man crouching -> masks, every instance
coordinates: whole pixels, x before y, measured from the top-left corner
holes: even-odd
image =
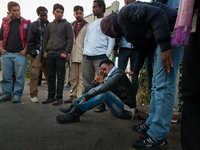
[[[129,119],[134,117],[135,112],[136,102],[132,93],[133,89],[132,83],[130,81],[127,77],[127,75],[117,67],[114,64],[111,60],[105,59],[100,62],[99,67],[100,67],[100,71],[97,75],[96,79],[93,83],[95,87],[81,97],[76,101],[70,107],[64,108],[60,108],[59,111],[60,111],[66,114],[67,115],[55,117],[57,118],[55,119],[60,123],[66,124],[67,123],[79,122],[79,117],[87,111],[99,105],[104,102],[113,115],[119,118],[124,119]]]

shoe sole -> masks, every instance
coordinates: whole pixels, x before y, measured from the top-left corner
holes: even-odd
[[[147,131],[146,132],[142,131],[139,131],[133,128],[132,129],[133,131],[140,134],[145,135]]]
[[[52,104],[53,106],[57,106],[62,104],[64,102],[62,101],[61,103],[57,104]]]
[[[7,99],[0,100],[0,102],[5,102],[3,101],[11,100],[11,98],[5,98]]]
[[[42,104],[49,104],[54,102],[55,100],[54,101],[45,103],[42,102]]]
[[[19,100],[14,100],[11,102],[15,103],[19,103],[21,101]]]
[[[138,150],[147,150],[148,149],[148,150],[161,149],[168,149],[168,143],[167,143],[164,145],[150,148],[142,148],[137,146],[135,146],[134,145],[132,146]]]

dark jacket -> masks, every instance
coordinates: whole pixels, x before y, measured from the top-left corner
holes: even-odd
[[[43,52],[54,53],[64,53],[66,54],[71,53],[72,48],[73,44],[73,33],[71,24],[65,19],[62,19],[61,21],[57,23],[54,21],[48,24],[45,34],[43,44]]]
[[[40,35],[41,37],[40,32],[38,27],[38,23],[40,22],[37,21],[32,22],[29,26],[28,31],[27,45],[27,49],[30,55],[35,54],[37,54],[36,50],[40,50]],[[34,57],[36,56],[31,56]],[[48,22],[47,23],[48,25]]]
[[[161,51],[165,51],[172,48],[171,47],[170,31],[173,31],[173,29],[175,22],[177,14],[177,10],[170,8],[167,6],[161,3],[157,2],[150,3],[140,2],[138,1],[125,6],[121,9],[119,14],[118,15],[118,22],[121,28],[123,35],[127,41],[133,44],[137,52],[137,58],[133,72],[138,73],[141,68],[142,68],[146,54],[146,51],[150,49],[151,50],[156,47],[155,46],[155,42],[159,44],[161,48]]]
[[[97,87],[93,88],[84,96],[86,100],[88,100],[93,97],[99,94],[109,91],[113,92],[118,98],[119,98],[127,105],[131,108],[135,108],[136,106],[136,102],[133,95],[133,86],[132,84],[125,73],[117,68],[118,69],[114,70],[107,80],[107,81],[98,85]]]

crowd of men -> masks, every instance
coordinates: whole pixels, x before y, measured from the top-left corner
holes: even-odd
[[[114,13],[104,17],[106,7],[103,0],[94,0],[92,8],[96,20],[90,24],[83,18],[84,14],[84,8],[78,5],[74,7],[74,13],[75,21],[71,24],[65,19],[63,19],[64,7],[58,3],[53,6],[53,10],[54,20],[51,22],[47,21],[48,11],[44,6],[39,6],[36,10],[38,19],[32,23],[21,16],[19,4],[12,1],[8,3],[8,16],[3,19],[0,34],[0,46],[2,70],[2,78],[1,85],[3,94],[0,98],[0,102],[6,101],[12,99],[12,103],[19,103],[22,95],[25,81],[25,74],[27,62],[27,54],[31,55],[30,100],[34,103],[39,103],[38,92],[38,78],[42,69],[47,85],[48,96],[46,100],[42,101],[42,105],[52,103],[53,107],[63,104],[63,94],[66,66],[66,60],[70,60],[70,81],[71,85],[70,98],[64,102],[72,104],[68,107],[59,109],[64,115],[56,117],[56,121],[63,124],[71,123],[80,121],[80,116],[90,109],[100,112],[105,111],[105,104],[113,115],[122,119],[130,119],[134,117],[136,106],[136,96],[138,88],[138,74],[143,65],[146,57],[150,59],[150,64],[146,61],[147,66],[152,66],[148,68],[152,73],[149,78],[151,87],[150,85],[151,100],[147,120],[140,124],[132,127],[133,131],[138,132],[144,136],[133,142],[133,147],[139,149],[167,148],[168,144],[166,137],[169,132],[173,110],[176,80],[180,64],[184,54],[184,45],[187,45],[186,50],[187,56],[184,56],[185,61],[184,66],[185,66],[183,99],[188,104],[184,106],[182,129],[182,143],[183,149],[194,149],[199,148],[197,129],[193,129],[195,117],[188,117],[191,113],[195,116],[193,112],[198,109],[199,103],[198,99],[199,95],[198,89],[199,77],[199,70],[192,80],[187,70],[194,71],[193,67],[189,67],[187,63],[189,61],[195,65],[199,59],[190,53],[190,49],[195,49],[195,53],[199,53],[199,6],[199,0],[192,0],[188,3],[183,0],[180,1],[180,7],[178,0],[154,0],[150,3],[142,2],[136,2],[136,0],[124,0],[125,5],[118,14]],[[188,29],[188,34],[181,39],[179,34],[186,31],[187,29],[178,28],[183,27],[193,27],[196,34],[192,34],[188,45],[188,41],[191,28]],[[118,67],[109,59],[113,50],[118,58]],[[129,57],[131,64],[131,72],[125,72]],[[197,13],[196,21],[192,20],[193,11]],[[187,18],[182,17],[182,13],[188,13]],[[131,82],[127,77],[126,73],[132,76]],[[193,6],[188,10],[182,8],[188,6]],[[188,55],[195,57],[195,61],[191,59]],[[186,83],[188,78],[191,79],[190,84]],[[188,127],[192,133],[186,132]],[[191,22],[197,24],[191,26]],[[187,25],[183,23],[190,21]],[[192,123],[187,123],[188,119]],[[198,40],[194,42],[194,38]]]

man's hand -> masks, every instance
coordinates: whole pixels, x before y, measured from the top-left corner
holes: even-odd
[[[118,57],[119,54],[117,50],[114,50],[114,56],[117,57]]]
[[[67,55],[63,53],[61,53],[60,58],[62,59],[66,59],[67,57]]]
[[[43,56],[44,59],[48,58],[47,57],[47,53],[44,53]]]
[[[105,79],[104,78],[104,73],[105,72],[101,71],[97,73],[96,80],[96,84],[99,84],[104,82],[105,81],[107,80]]]
[[[137,74],[133,72],[125,72],[125,73],[130,75],[131,76],[136,76]]]
[[[2,49],[1,52],[2,56],[4,54],[8,54],[6,50]]]
[[[21,50],[19,53],[19,55],[23,56],[27,56],[27,50],[23,49],[25,50]]]
[[[85,102],[86,101],[84,97],[83,97],[81,101],[78,103],[80,104]]]
[[[171,49],[170,49],[168,50],[167,50],[163,52],[162,51],[161,61],[162,59],[162,64],[164,71],[168,74],[170,74],[170,70],[172,66],[173,68],[173,54]]]

